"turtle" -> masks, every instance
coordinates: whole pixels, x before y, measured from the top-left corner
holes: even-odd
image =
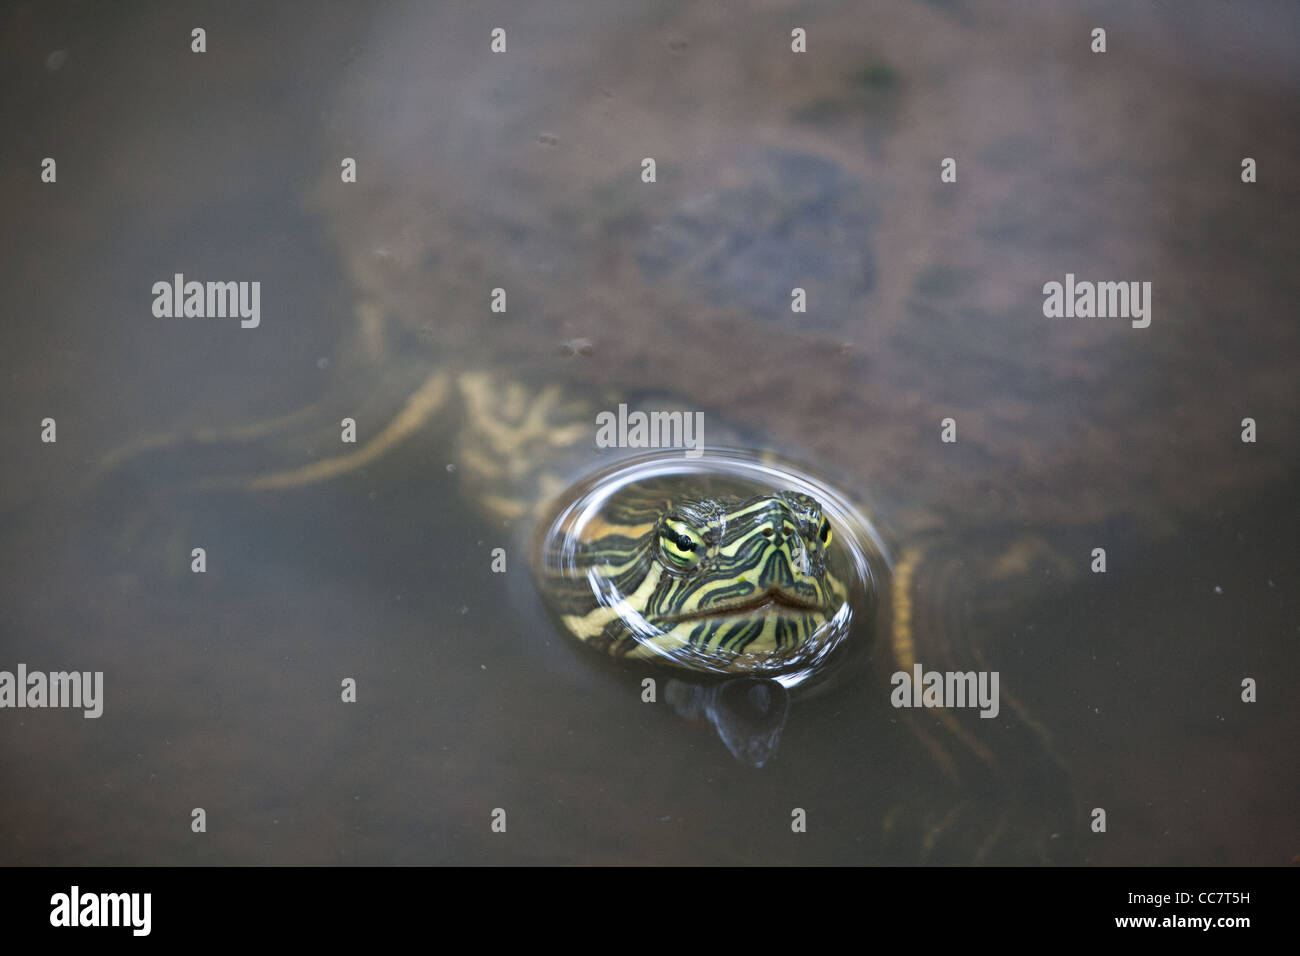
[[[1077,828],[1056,758],[1063,713],[1074,735],[1095,733],[1070,666],[1117,667],[1130,647],[1182,655],[1185,633],[1112,632],[1071,646],[1053,635],[1055,601],[1115,581],[1080,569],[1094,546],[1150,545],[1149,531],[1295,476],[1294,324],[1267,320],[1296,298],[1283,184],[1236,182],[1236,157],[1205,145],[1250,142],[1252,156],[1293,155],[1291,128],[1262,114],[1282,94],[1207,79],[1181,39],[1135,20],[1147,58],[1064,57],[1042,37],[1069,37],[1053,19],[959,5],[898,5],[865,19],[837,6],[723,18],[705,4],[629,11],[583,4],[509,15],[510,54],[486,57],[480,27],[451,9],[371,19],[343,57],[306,56],[329,67],[307,102],[266,101],[320,126],[318,148],[287,156],[294,173],[356,151],[362,175],[344,187],[333,168],[306,202],[334,253],[312,279],[337,310],[268,285],[266,321],[234,339],[131,321],[168,398],[123,403],[121,428],[152,402],[164,433],[111,456],[110,493],[88,512],[143,525],[162,516],[165,547],[137,544],[119,562],[145,585],[111,592],[124,605],[162,587],[142,562],[190,550],[167,521],[198,513],[250,567],[264,567],[256,521],[333,495],[289,528],[319,547],[341,501],[364,529],[401,475],[415,487],[373,535],[335,559],[401,574],[410,554],[385,551],[384,535],[430,539],[392,599],[448,590],[452,563],[488,567],[485,547],[508,544],[507,586],[447,600],[427,619],[440,653],[482,637],[489,620],[556,679],[510,709],[506,742],[543,750],[564,776],[539,792],[622,835],[669,794],[687,793],[733,846],[755,833],[746,794],[802,774],[788,803],[835,808],[839,859],[873,858],[854,844],[907,848],[885,859],[976,861],[1041,858]],[[534,550],[505,532],[549,529],[578,482],[624,465],[555,444],[568,427],[587,444],[596,412],[648,391],[661,391],[742,431],[736,448],[779,452],[785,475],[832,477],[883,542],[868,607],[876,628],[845,641],[815,677],[788,689],[775,677],[704,674],[663,661],[656,705],[637,701],[652,661],[624,660],[567,629],[556,593],[517,558]],[[280,221],[281,177],[263,174],[259,191],[226,162],[213,176],[182,161],[183,181],[123,174],[93,234],[124,235],[108,271],[133,283],[228,235],[275,241],[226,244],[241,278],[252,249],[282,261],[298,235]],[[1154,278],[1158,312],[1150,328],[1043,316],[1041,283],[1087,269],[1096,279]],[[1001,672],[1002,712],[987,721],[969,710],[893,708],[891,677],[924,669]],[[510,689],[489,656],[481,685],[453,674],[495,712]],[[194,627],[197,649],[157,677],[194,679],[216,638]],[[493,758],[471,742],[445,775],[463,788]],[[1120,726],[1091,750],[1111,781],[1129,728]],[[181,600],[142,655],[155,654],[193,614]],[[52,580],[14,627],[46,613],[67,577]],[[1244,414],[1259,419],[1265,444],[1244,446],[1233,432]],[[358,422],[361,452],[348,456],[336,430],[342,416]],[[610,800],[595,764],[612,757],[625,782]],[[220,376],[187,411],[187,376]],[[402,779],[359,764],[355,779],[388,788]],[[38,487],[49,457],[10,462]],[[118,335],[97,313],[67,331]],[[793,25],[809,36],[809,56],[785,52]],[[661,818],[642,846],[671,842],[676,830]],[[85,390],[95,397],[130,389],[107,356],[112,388]],[[251,350],[278,357],[252,371],[233,360]],[[393,663],[410,672],[432,672],[417,650]],[[642,155],[658,158],[658,182],[639,180]],[[1159,788],[1137,786],[1126,800],[1149,807]],[[121,210],[157,209],[122,233]],[[554,425],[535,434],[524,423],[541,408]],[[294,746],[317,743],[314,710]],[[652,775],[620,750],[657,755]],[[496,288],[509,293],[509,312],[488,309]],[[693,734],[662,710],[714,728]],[[292,652],[324,656],[310,633]],[[207,142],[181,126],[168,142]],[[790,308],[795,286],[807,292],[807,311]],[[853,536],[832,520],[832,548]],[[149,611],[119,630],[118,650]],[[947,152],[960,179],[940,180]],[[1133,775],[1151,749],[1132,748]],[[698,859],[694,842],[668,859]],[[938,438],[950,417],[957,441]]]
[[[574,44],[617,61],[623,81],[564,67],[555,87],[533,82],[516,107],[480,88],[482,63],[434,79],[417,30],[390,36],[375,48],[408,50],[348,87],[333,122],[366,130],[374,172],[342,191],[332,176],[307,198],[332,243],[349,299],[332,352],[302,356],[330,366],[320,405],[248,426],[240,414],[133,445],[111,460],[140,484],[199,488],[228,500],[285,502],[340,484],[349,500],[398,475],[415,475],[455,535],[451,552],[506,534],[531,568],[509,617],[518,642],[552,642],[617,685],[631,714],[656,680],[656,703],[717,733],[710,745],[745,774],[771,776],[807,749],[826,748],[820,768],[849,758],[871,767],[870,785],[839,802],[861,801],[857,835],[922,861],[987,862],[1076,858],[1080,815],[1056,731],[1039,702],[1067,696],[1068,680],[1051,680],[1053,605],[1084,578],[1093,529],[1171,528],[1171,515],[1278,475],[1281,460],[1231,455],[1214,429],[1185,427],[1222,416],[1205,383],[1223,375],[1204,334],[1138,336],[1108,324],[1046,320],[1039,289],[1083,254],[1100,275],[1125,276],[1135,260],[1161,275],[1204,275],[1204,284],[1161,284],[1161,307],[1188,320],[1212,318],[1197,300],[1258,270],[1222,265],[1221,223],[1241,221],[1217,179],[1184,189],[1154,217],[1180,242],[1137,244],[1130,197],[1174,187],[1131,157],[1130,144],[1149,104],[1131,99],[1152,76],[1108,70],[1097,102],[1124,103],[1081,152],[1057,139],[1069,96],[1026,81],[1022,61],[981,62],[1008,108],[953,111],[956,51],[973,50],[967,28],[888,15],[896,39],[941,31],[945,43],[918,43],[907,67],[879,51],[880,26],[826,11],[811,33],[826,40],[794,80],[784,58],[755,55],[789,24],[738,23],[729,48],[748,67],[727,72],[614,24],[593,44],[586,25]],[[711,638],[699,652],[661,645],[636,619],[652,606],[643,581],[706,581],[712,553],[742,541],[773,574],[828,556],[813,601],[730,568],[708,593],[733,595],[749,626],[684,623]],[[649,458],[592,447],[598,414],[620,407],[704,412],[717,445],[694,464],[678,449]],[[1000,674],[1000,712],[913,705],[926,674]],[[1281,325],[1260,330],[1250,366],[1272,406],[1285,409],[1293,374],[1277,356],[1294,354],[1294,333]],[[953,141],[980,165],[975,189],[917,173],[938,143]],[[636,482],[578,529],[576,502],[659,465],[671,468],[666,487]],[[1193,100],[1174,156],[1193,155],[1229,110],[1208,111]],[[658,143],[659,181],[640,182],[629,167],[626,142]],[[705,13],[686,8],[671,16],[681,34],[723,43]],[[848,635],[811,618],[808,603],[852,609]],[[629,729],[611,716],[601,725],[566,730],[621,744]],[[1275,257],[1290,246],[1275,232],[1251,254]],[[358,446],[339,446],[340,418],[359,423]],[[453,105],[492,102],[487,125]],[[689,739],[674,720],[657,728],[663,739]],[[1133,454],[1178,445],[1180,454]]]
[[[172,519],[230,501],[283,502],[364,477],[439,474],[451,513],[475,513],[474,526],[511,539],[507,554],[526,555],[533,586],[512,613],[527,636],[555,636],[641,702],[650,699],[688,722],[705,724],[738,765],[760,773],[782,759],[785,734],[804,706],[844,707],[870,735],[889,728],[881,763],[887,785],[869,799],[872,831],[905,859],[972,862],[1068,858],[1075,817],[1069,778],[1049,732],[1018,701],[1015,682],[1002,683],[998,718],[985,721],[976,710],[915,709],[910,695],[895,705],[897,685],[928,672],[976,675],[1006,669],[986,640],[999,636],[979,618],[1043,593],[1034,572],[1072,569],[1041,537],[984,528],[976,546],[949,533],[972,524],[920,502],[882,499],[808,437],[809,395],[794,396],[779,375],[738,401],[706,375],[669,383],[632,372],[629,355],[612,365],[588,334],[592,323],[623,331],[656,369],[664,343],[691,342],[690,368],[725,366],[734,352],[779,364],[792,344],[838,379],[858,360],[835,327],[782,330],[772,292],[808,270],[822,295],[839,294],[846,312],[875,293],[880,271],[870,243],[850,244],[874,221],[870,192],[826,153],[770,147],[746,156],[731,173],[741,184],[709,189],[706,202],[687,196],[654,222],[611,187],[579,201],[603,205],[600,232],[579,244],[629,248],[604,281],[544,311],[525,330],[505,319],[489,337],[467,309],[463,277],[482,273],[480,248],[494,249],[515,301],[538,295],[534,246],[527,235],[500,245],[510,228],[441,206],[436,216],[407,195],[355,214],[334,210],[355,306],[329,367],[334,382],[317,403],[263,420],[183,430],[133,441],[110,456],[94,481],[132,521],[127,548],[135,554],[175,552],[182,545]],[[708,423],[707,444],[653,450],[596,446],[597,422],[623,407]],[[149,547],[135,542],[160,509],[138,495],[167,499],[170,541]],[[622,310],[601,291],[623,282],[645,299]],[[734,412],[751,408],[784,410],[786,421]],[[361,432],[356,444],[339,442],[350,424]],[[426,302],[431,282],[441,297],[433,314]],[[565,196],[547,218],[566,221]],[[652,322],[655,336],[632,334]]]
[[[711,431],[728,443],[701,448],[599,448],[592,442],[602,411],[631,403],[665,416],[692,414],[681,399],[586,389],[559,382],[531,384],[521,372],[440,369],[430,371],[358,448],[323,454],[336,440],[314,407],[262,423],[148,439],[113,456],[98,482],[122,508],[130,481],[156,488],[160,479],[192,509],[197,496],[284,501],[313,487],[347,484],[350,476],[381,469],[404,444],[433,444],[459,486],[459,501],[511,536],[508,552],[525,553],[543,616],[524,609],[524,627],[534,634],[559,633],[582,656],[607,667],[629,690],[629,699],[658,701],[687,722],[706,724],[739,765],[760,770],[780,757],[783,732],[803,701],[856,696],[872,714],[865,722],[891,721],[905,727],[916,748],[892,785],[909,793],[883,810],[879,824],[886,840],[925,861],[1054,860],[1066,853],[1071,796],[1067,773],[1048,732],[1017,703],[1013,688],[1001,688],[1002,716],[994,724],[945,709],[918,711],[885,707],[900,677],[921,679],[920,669],[974,675],[989,663],[954,648],[978,635],[941,603],[959,590],[938,581],[955,559],[928,535],[892,545],[869,509],[815,468],[769,449],[761,438],[708,416]],[[1042,543],[1016,539],[990,565],[961,554],[955,564],[984,567],[989,582],[1041,557]],[[1025,794],[1050,795],[1051,818],[1016,827]],[[912,793],[919,779],[941,781],[939,791]]]

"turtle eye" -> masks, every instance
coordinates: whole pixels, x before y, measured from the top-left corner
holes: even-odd
[[[829,548],[832,538],[832,533],[830,524],[828,519],[823,518],[818,534],[818,538],[823,548]]]
[[[659,540],[661,556],[669,566],[678,570],[690,570],[696,567],[703,556],[705,549],[703,536],[687,523],[678,519],[666,518],[661,526]]]

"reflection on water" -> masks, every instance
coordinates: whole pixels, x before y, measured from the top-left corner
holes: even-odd
[[[779,682],[765,678],[738,678],[707,686],[693,685],[671,678],[665,688],[666,698],[678,715],[686,719],[704,718],[713,726],[730,753],[741,763],[759,769],[777,754],[789,707],[789,693]]]
[[[0,710],[0,827],[4,862],[928,862],[1279,863],[1295,828],[1294,699],[1276,690],[1295,670],[1296,324],[1295,182],[1280,174],[1296,143],[1295,11],[1284,4],[1106,8],[1111,51],[1088,52],[1089,11],[898,2],[864,19],[855,4],[769,5],[742,18],[710,5],[566,3],[338,12],[309,26],[281,13],[209,12],[210,53],[188,53],[189,11],[171,7],[107,20],[16,6],[4,14],[12,150],[3,153],[11,320],[0,328],[6,408],[0,507],[0,669],[104,671],[104,713]],[[509,379],[673,396],[832,476],[867,503],[898,554],[919,547],[913,625],[963,668],[1000,671],[1005,695],[998,719],[957,722],[987,748],[945,746],[956,732],[936,715],[899,719],[884,665],[789,708],[743,684],[643,705],[636,680],[553,630],[527,573],[521,525],[476,517],[455,473],[455,402],[384,455],[327,482],[263,493],[197,490],[207,477],[269,473],[333,455],[344,416],[373,437],[435,371],[485,371]],[[262,282],[262,324],[152,317],[150,287],[175,275]],[[1044,318],[1042,286],[1065,277],[1152,282],[1152,324]],[[488,54],[486,30],[499,21],[510,33],[508,53]],[[808,29],[809,53],[787,54],[791,23]],[[311,424],[249,431],[301,408]],[[33,173],[46,153],[58,157],[57,186]],[[338,182],[342,157],[358,159],[358,183]],[[106,459],[121,464],[90,491],[86,481]],[[44,418],[57,420],[58,443],[37,442]],[[1108,810],[1107,833],[1089,831],[1094,807]],[[1242,679],[1258,681],[1258,703],[1241,703]],[[1258,161],[1258,182],[1240,181],[1244,156]],[[207,810],[208,832],[190,832],[193,808]],[[958,182],[940,182],[940,160],[952,156]],[[495,807],[508,811],[506,834],[488,828]],[[640,182],[644,157],[657,159],[657,182]],[[207,572],[191,573],[192,548],[205,548]],[[792,286],[805,288],[807,312],[791,311]],[[508,290],[507,312],[488,309],[496,287]],[[511,557],[505,574],[490,570],[495,547]]]

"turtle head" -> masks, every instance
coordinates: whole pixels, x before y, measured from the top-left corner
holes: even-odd
[[[660,570],[658,586],[642,615],[662,631],[742,651],[800,644],[833,614],[842,597],[827,571],[827,554],[834,533],[816,500],[798,493],[784,492],[744,499],[720,498],[685,501],[663,513],[648,544]]]
[[[701,497],[665,501],[631,540],[625,527],[587,542],[589,556],[606,555],[608,561],[592,560],[587,567],[587,580],[604,609],[602,636],[621,635],[612,652],[714,673],[777,674],[799,668],[815,657],[830,640],[845,601],[844,586],[832,570],[834,530],[817,501],[801,493],[782,491],[750,497]]]
[[[851,633],[861,636],[851,646],[868,648],[876,619],[874,530],[832,486],[806,479],[778,459],[762,460],[750,453],[717,451],[698,462],[660,453],[619,462],[574,486],[557,501],[551,519],[539,528],[533,557],[539,590],[555,620],[568,635],[611,657],[652,662],[704,675],[774,679],[787,689],[814,686],[830,676]]]

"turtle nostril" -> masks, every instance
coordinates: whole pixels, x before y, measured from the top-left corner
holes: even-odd
[[[762,535],[767,538],[771,538],[774,532],[772,528],[769,527],[762,530]]]

